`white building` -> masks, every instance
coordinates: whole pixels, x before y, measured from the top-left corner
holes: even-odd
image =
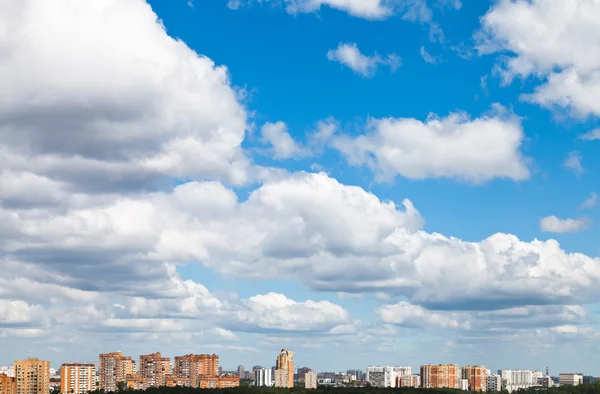
[[[579,374],[569,373],[562,373],[560,374],[559,375],[559,384],[562,386],[577,386],[583,384],[583,376]]]
[[[399,366],[395,367],[391,366],[371,366],[366,368],[366,379],[373,387],[390,387],[394,388],[397,387],[397,379],[403,377],[412,375],[412,368],[407,366]]]
[[[486,377],[486,391],[489,392],[498,392],[502,390],[502,377],[499,375],[495,374],[491,374],[487,376]]]
[[[459,379],[459,389],[464,391],[468,391],[469,389],[469,383],[468,379]]]
[[[305,388],[308,389],[316,389],[317,387],[317,373],[315,372],[307,372],[305,375]]]
[[[262,368],[254,370],[254,385],[259,387],[264,386],[270,387],[273,386],[272,374],[272,370],[269,368]]]
[[[509,392],[512,392],[521,389],[526,389],[537,385],[537,378],[538,377],[534,378],[534,371],[528,370],[501,370],[502,383],[502,387]],[[536,371],[536,374],[540,371]]]

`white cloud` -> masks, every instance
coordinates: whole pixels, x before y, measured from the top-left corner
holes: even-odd
[[[585,209],[592,208],[596,206],[598,201],[598,197],[597,193],[593,192],[588,196],[588,197],[579,207],[579,209]]]
[[[424,122],[409,118],[400,118],[372,119],[367,127],[371,130],[366,134],[357,137],[339,136],[333,142],[333,146],[344,154],[351,165],[367,165],[375,172],[379,180],[391,180],[397,175],[412,179],[441,178],[452,178],[474,183],[481,183],[496,178],[506,178],[514,180],[523,180],[529,177],[526,158],[521,154],[520,148],[524,137],[520,120],[513,116],[505,116],[501,114],[472,119],[463,113],[455,113],[443,118],[432,115]]]
[[[421,47],[419,52],[421,56],[426,63],[435,64],[438,62],[438,58],[435,56],[434,56],[427,52],[423,45]]]
[[[576,174],[582,174],[584,171],[584,169],[581,163],[581,162],[583,158],[580,152],[576,151],[571,151],[568,155],[566,160],[564,161],[563,166],[571,170]]]
[[[326,57],[331,61],[336,61],[348,67],[356,73],[368,78],[374,76],[380,64],[389,66],[391,71],[394,72],[401,66],[402,59],[397,55],[392,53],[383,58],[376,53],[372,56],[367,56],[361,53],[356,43],[340,43],[336,49],[329,50]]]
[[[423,327],[452,328],[456,329],[469,326],[469,322],[456,314],[431,311],[429,311],[422,307],[417,305],[413,305],[407,302],[401,302],[394,305],[387,305],[379,308],[377,312],[385,323],[388,323],[413,327]]]
[[[502,0],[495,3],[482,19],[482,31],[478,33],[480,53],[502,52],[507,51],[513,54],[504,61],[503,68],[503,76],[507,82],[516,76],[526,77],[531,75],[547,77],[547,81],[537,88],[533,94],[524,97],[543,106],[569,109],[578,115],[600,115],[600,40],[595,33],[600,27],[600,21],[588,16],[600,13],[600,2],[593,0],[574,0],[570,1],[558,0]]]
[[[245,184],[249,178],[249,162],[240,146],[246,131],[246,109],[239,103],[226,68],[217,66],[209,59],[194,52],[182,42],[169,37],[148,4],[141,0],[111,0],[77,6],[63,1],[53,4],[40,0],[28,0],[0,6],[0,22],[11,31],[11,39],[3,40],[5,53],[12,53],[0,65],[0,94],[12,98],[0,104],[0,133],[3,143],[0,149],[4,170],[25,172],[25,168],[38,177],[49,177],[50,181],[65,182],[72,188],[103,191],[136,187],[151,188],[166,177],[208,178],[225,180],[234,184]]]
[[[573,219],[569,218],[561,219],[554,216],[548,216],[540,219],[540,228],[542,231],[556,233],[570,233],[583,231],[589,227],[589,220],[584,218],[582,219]]]
[[[242,326],[247,325],[267,330],[311,331],[317,327],[321,330],[328,330],[336,326],[351,321],[348,312],[341,307],[328,301],[321,301],[317,302],[310,300],[303,302],[296,302],[281,294],[273,293],[262,295],[257,295],[249,298],[246,302],[247,310],[237,312],[236,319]]]
[[[268,122],[263,125],[261,129],[261,133],[263,141],[271,145],[273,152],[273,157],[276,159],[284,159],[305,156],[311,153],[308,150],[297,143],[289,134],[286,124],[280,121],[279,122],[273,123]]]
[[[579,138],[583,140],[590,141],[596,140],[600,140],[600,128],[596,128],[596,129],[589,131],[589,132],[582,135]]]

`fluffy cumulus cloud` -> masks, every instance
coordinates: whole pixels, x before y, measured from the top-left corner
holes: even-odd
[[[542,231],[556,233],[568,233],[579,232],[589,227],[589,220],[585,218],[580,219],[576,219],[568,218],[562,219],[555,216],[548,216],[540,219],[540,227]]]
[[[526,98],[543,106],[568,109],[578,115],[600,115],[600,39],[594,32],[600,28],[600,21],[589,16],[600,13],[600,2],[593,0],[575,0],[571,1],[559,0],[502,0],[495,3],[482,20],[482,30],[478,35],[480,51],[484,53],[507,51],[512,54],[506,58],[503,64],[503,74],[507,81],[516,76],[525,77],[533,75],[546,77],[545,82]]]
[[[263,125],[261,129],[261,134],[263,141],[272,147],[271,157],[278,159],[285,159],[305,156],[311,153],[308,150],[298,144],[290,135],[287,129],[287,125],[280,121],[279,122],[273,123],[268,122]]]
[[[398,175],[411,179],[442,178],[452,178],[474,183],[481,183],[496,178],[506,178],[514,180],[526,180],[529,176],[527,160],[520,151],[524,136],[520,121],[517,117],[500,113],[473,119],[463,113],[453,113],[444,118],[432,115],[424,122],[416,119],[408,118],[394,118],[372,119],[368,125],[369,133],[355,137],[340,135],[332,140],[332,145],[344,154],[350,164],[369,167],[376,173],[378,180],[390,180]]]
[[[356,73],[368,78],[374,76],[380,64],[389,66],[391,71],[394,72],[401,66],[401,58],[395,54],[390,54],[384,57],[379,56],[376,52],[373,56],[368,56],[361,53],[356,43],[340,43],[336,49],[329,50],[326,57],[331,61],[338,62],[346,66]]]
[[[51,4],[38,0],[26,0],[15,4],[3,3],[0,9],[4,37],[0,36],[4,55],[0,61],[0,94],[12,100],[0,102],[0,135],[3,145],[0,149],[4,169],[11,169],[21,182],[63,182],[66,189],[99,190],[134,188],[155,188],[165,176],[221,179],[234,184],[242,184],[248,181],[248,160],[240,147],[246,128],[246,112],[230,82],[227,69],[194,52],[182,42],[169,37],[148,4],[138,0],[112,1],[78,4],[66,1]]]

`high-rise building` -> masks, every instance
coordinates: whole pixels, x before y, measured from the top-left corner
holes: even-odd
[[[446,364],[444,365],[425,365],[420,367],[421,383],[421,388],[450,388],[459,389],[460,382],[459,369],[458,365],[450,364]]]
[[[293,352],[286,349],[282,349],[276,360],[275,373],[275,387],[293,388],[293,375],[294,371]]]
[[[306,373],[313,371],[310,368],[306,367],[300,367],[302,368],[298,368],[296,376],[297,375],[297,380],[303,381],[305,378]]]
[[[254,385],[258,387],[260,387],[264,386],[269,387],[273,386],[273,382],[272,378],[271,369],[269,368],[262,368],[254,369],[253,367],[254,371]]]
[[[560,373],[559,376],[559,384],[562,386],[577,386],[583,384],[583,375],[574,373]]]
[[[317,373],[315,372],[306,372],[304,376],[305,386],[306,389],[316,389],[317,387]]]
[[[171,374],[171,363],[170,358],[162,357],[161,353],[160,352],[140,356],[139,375],[145,380],[147,388],[150,387],[160,387],[166,385],[166,375]]]
[[[243,365],[239,365],[237,370],[239,378],[242,379],[244,379],[245,373],[245,369]]]
[[[15,361],[15,379],[16,387],[15,394],[48,394],[50,389],[50,362],[38,360],[37,358],[30,358],[23,361]]]
[[[462,369],[462,379],[466,379],[468,382],[468,390],[471,391],[481,392],[485,392],[487,388],[487,384],[486,380],[487,372],[485,367],[481,366],[467,366]]]
[[[489,392],[498,392],[502,390],[502,379],[500,375],[495,374],[491,374],[487,376],[486,377],[486,391]]]
[[[0,373],[0,394],[15,394],[16,390],[15,378],[14,377],[10,377],[5,373]]]
[[[118,387],[118,383],[122,382],[126,385],[127,379],[127,375],[133,375],[135,372],[135,362],[130,356],[123,356],[121,351],[104,354],[100,354],[99,357],[98,371],[99,389],[106,391],[117,391]]]
[[[198,388],[200,386],[199,379],[203,377],[210,378],[215,377],[220,375],[219,370],[219,356],[215,354],[202,354],[198,355],[194,354],[174,357],[174,375],[178,378],[183,378],[187,380],[187,386]]]
[[[421,386],[421,382],[420,375],[412,374],[412,375],[397,376],[397,382],[396,387],[403,388],[411,387],[412,388],[417,388]]]
[[[412,367],[396,366],[389,366],[370,366],[366,368],[366,379],[372,387],[397,387],[399,377],[408,376],[412,375]]]
[[[60,373],[61,393],[65,394],[69,393],[80,394],[85,394],[90,391],[94,391],[96,387],[95,381],[96,377],[96,368],[94,364],[84,363],[66,363],[61,366]]]

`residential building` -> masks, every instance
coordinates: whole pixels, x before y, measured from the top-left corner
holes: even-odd
[[[202,377],[215,377],[219,375],[219,356],[215,354],[210,355],[206,354],[195,355],[194,353],[182,356],[176,356],[174,359],[174,376],[186,380],[185,386],[197,388],[200,386],[199,379]]]
[[[397,387],[398,377],[408,376],[412,375],[412,367],[399,366],[395,367],[391,366],[369,366],[366,370],[366,379],[372,387]]]
[[[526,389],[537,385],[537,379],[534,379],[534,371],[528,370],[511,370],[505,369],[500,371],[500,374],[502,378],[502,388],[510,393],[511,392],[516,391],[520,389]],[[537,376],[540,371],[535,371]]]
[[[162,357],[161,353],[159,352],[146,355],[140,355],[139,374],[146,382],[146,388],[153,387],[160,387],[165,385],[166,381],[166,375],[171,374],[171,363],[170,358]]]
[[[239,387],[239,376],[214,376],[212,377],[201,377],[199,380],[199,388],[203,389],[216,388],[220,389],[221,388],[228,388]]]
[[[5,373],[0,373],[0,394],[15,394],[16,390],[15,378],[14,377],[10,377]]]
[[[135,374],[135,361],[130,356],[123,356],[121,352],[115,352],[99,355],[98,373],[99,389],[106,391],[117,391],[119,382],[127,383],[127,376]]]
[[[11,366],[0,366],[0,374],[4,373],[3,374],[7,375],[7,377],[13,377],[14,379],[14,365],[9,365]]]
[[[137,390],[145,390],[147,386],[147,380],[137,373],[132,373],[134,374],[128,374],[126,377],[126,385],[128,389]]]
[[[294,371],[293,352],[286,349],[282,349],[276,360],[275,373],[275,387],[293,388],[293,375]]]
[[[559,384],[562,386],[577,386],[583,384],[583,375],[574,373],[560,373],[559,376]]]
[[[48,394],[50,390],[50,361],[42,361],[36,358],[30,358],[22,361],[15,361],[15,378],[16,388],[14,392],[16,394]]]
[[[396,387],[402,388],[406,388],[410,387],[413,388],[417,388],[421,386],[421,380],[420,375],[412,374],[410,375],[400,376],[397,378],[397,382]]]
[[[298,368],[296,376],[297,378],[297,380],[303,381],[305,378],[305,374],[312,371],[310,368],[306,367],[300,367],[302,368]]]
[[[273,382],[272,378],[271,369],[269,368],[259,368],[257,369],[253,368],[254,372],[254,384],[255,386],[260,387],[264,386],[269,387],[273,386]]]
[[[180,387],[188,386],[188,379],[186,378],[177,377],[175,374],[169,374],[165,376],[165,386],[168,387],[173,387],[182,386]]]
[[[66,363],[61,366],[60,373],[60,392],[64,394],[70,393],[79,394],[85,394],[90,391],[94,391],[96,388],[95,377],[96,379],[96,368],[94,364],[84,363]]]
[[[245,374],[245,369],[243,365],[239,365],[237,370],[239,378],[242,379],[244,378]]]
[[[306,389],[316,389],[317,387],[317,373],[315,372],[306,372],[304,376],[305,386]]]
[[[462,369],[462,379],[466,379],[468,382],[468,390],[471,391],[481,392],[485,392],[487,388],[487,380],[486,382],[487,371],[485,367],[481,366],[467,366]]]
[[[422,388],[450,388],[459,389],[459,381],[460,377],[458,365],[452,364],[445,364],[443,365],[424,365],[420,367],[421,385]]]
[[[464,379],[459,379],[459,389],[463,391],[468,391],[469,389],[469,381],[470,380],[462,378]]]
[[[487,376],[486,377],[486,391],[489,392],[498,392],[502,390],[502,377],[499,375],[495,374],[491,374]]]

